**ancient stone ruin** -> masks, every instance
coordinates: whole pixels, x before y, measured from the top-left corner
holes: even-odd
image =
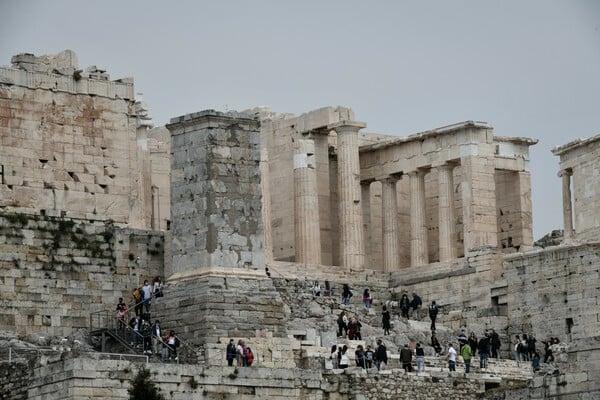
[[[560,160],[555,184],[564,204],[564,231],[533,245],[529,149],[537,139],[496,135],[491,124],[471,120],[406,136],[368,132],[366,123],[357,121],[350,107],[325,107],[297,116],[259,108],[237,112],[202,111],[172,118],[168,126],[154,128],[146,106],[129,78],[115,80],[96,66],[80,70],[72,50],[51,56],[15,55],[11,67],[0,67],[0,395],[0,399],[125,399],[138,368],[145,367],[166,399],[440,399],[449,397],[465,399],[590,399],[600,396],[599,296],[600,246],[600,135],[553,148]],[[120,296],[133,307],[132,290],[161,276],[164,296],[154,298],[145,316],[179,335],[178,358],[145,353],[134,345],[135,331],[118,325],[115,307]],[[463,329],[480,337],[494,328],[501,340],[500,355],[481,368],[477,355],[468,375],[459,357],[458,372],[448,372],[445,356],[437,356],[430,345],[430,322],[425,308],[434,299],[439,307],[436,332],[445,348]],[[542,340],[555,336],[554,357],[534,373],[529,362],[513,360],[513,337],[532,334],[543,354]],[[389,361],[385,369],[354,367],[354,349],[374,345],[378,338],[387,346]],[[225,348],[230,339],[243,340],[252,348],[256,359],[251,367],[227,366]],[[406,343],[413,349],[418,341],[425,346],[425,372],[407,372],[400,366],[399,351]],[[342,310],[363,323],[360,341],[337,336],[337,318]],[[398,302],[402,294],[418,293],[424,302],[420,317],[400,318]],[[339,369],[331,356],[332,345],[350,347],[351,368]],[[383,336],[381,313],[384,305],[392,310],[392,335]],[[343,284],[349,284],[355,294],[349,305],[340,305]],[[361,294],[366,287],[375,296],[371,309],[362,305]],[[322,286],[318,297],[312,289],[315,280]]]

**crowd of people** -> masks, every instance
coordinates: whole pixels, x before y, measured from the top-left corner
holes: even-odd
[[[230,339],[229,343],[226,348],[226,359],[229,366],[233,366],[234,361],[236,361],[236,365],[242,367],[248,367],[252,365],[254,361],[254,355],[250,347],[246,345],[245,340],[239,339],[236,346],[234,339]]]
[[[474,357],[479,356],[479,367],[483,369],[487,368],[489,358],[499,358],[501,343],[500,336],[494,328],[485,331],[480,339],[473,331],[467,336],[464,328],[457,336],[458,345],[457,350],[451,342],[447,343],[445,353],[436,333],[436,322],[439,311],[437,303],[434,299],[427,307],[427,312],[430,320],[431,340],[430,344],[436,356],[445,356],[448,362],[448,368],[451,372],[456,370],[456,362],[458,355],[463,359],[466,374],[471,371],[471,361]],[[412,299],[404,292],[398,302],[390,301],[382,305],[381,320],[384,336],[390,335],[392,324],[391,308],[398,307],[400,311],[400,318],[420,320],[423,301],[417,293],[412,293]],[[539,371],[542,358],[536,347],[537,341],[533,335],[516,335],[513,345],[514,357],[519,366],[522,361],[531,362],[533,371]],[[347,310],[342,310],[337,319],[337,338],[347,338],[351,340],[362,340],[361,325],[357,316],[350,317]],[[425,351],[421,343],[416,343],[411,350],[407,344],[400,351],[400,362],[405,370],[412,371],[412,362],[414,357],[419,372],[423,371]],[[377,350],[373,351],[369,345],[365,350],[362,345],[357,345],[354,359],[357,365],[369,369],[373,364],[379,367],[387,362],[387,355],[385,361],[375,362],[384,359],[383,355],[376,356]],[[333,346],[331,358],[341,369],[348,366],[347,346]],[[545,349],[543,360],[545,363],[553,361],[552,346],[559,341],[555,337],[543,342]],[[349,305],[353,296],[352,290],[348,284],[343,284],[341,294],[341,305]],[[369,287],[363,290],[362,302],[365,309],[370,309],[374,303]],[[316,280],[313,286],[313,293],[316,297],[321,295],[320,285]],[[327,281],[327,295],[333,295],[333,290],[330,286]],[[386,348],[378,339],[376,349]]]
[[[130,344],[133,348],[141,350],[143,354],[161,356],[163,361],[178,360],[177,350],[180,345],[180,341],[174,330],[170,330],[164,337],[159,319],[151,323],[151,306],[153,298],[163,297],[162,281],[159,277],[155,277],[151,286],[147,279],[143,285],[132,290],[132,295],[133,303],[132,307],[128,306],[121,296],[118,300],[116,308],[117,327],[119,331],[131,330],[131,340]],[[134,314],[130,317],[130,308],[134,309]]]

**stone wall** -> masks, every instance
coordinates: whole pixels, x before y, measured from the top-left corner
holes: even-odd
[[[16,332],[21,335],[40,333],[59,336],[68,336],[80,329],[90,329],[90,314],[105,310],[113,311],[119,296],[130,302],[133,288],[142,284],[144,279],[152,280],[156,276],[163,276],[163,256],[164,246],[162,234],[158,232],[142,231],[117,227],[112,224],[99,221],[95,224],[68,219],[1,212],[0,217],[0,299],[2,306],[0,313],[0,329]]]
[[[600,351],[598,331],[600,316],[600,294],[598,290],[598,283],[600,276],[600,243],[590,243],[576,246],[559,246],[517,255],[506,256],[503,268],[504,281],[498,282],[496,286],[505,286],[508,315],[508,331],[511,336],[524,333],[534,335],[538,341],[557,336],[567,347],[567,352],[559,364],[556,378],[537,379],[544,384],[540,393],[563,396],[587,393],[600,394],[600,377],[597,366],[600,361]],[[538,342],[538,348],[543,348]]]
[[[145,110],[137,110],[132,80],[109,81],[109,75],[93,66],[83,71],[78,69],[75,53],[67,51],[56,56],[36,57],[27,53],[13,57],[13,68],[0,67],[0,206],[24,208],[36,213],[73,218],[111,220],[137,228],[150,228],[146,216],[150,214],[150,186],[143,184],[151,179],[143,165],[147,154],[147,140],[144,135],[146,119]]]
[[[326,372],[316,370],[219,367],[207,367],[188,365],[169,365],[149,364],[151,379],[167,399],[178,400],[214,400],[226,398],[234,398],[243,400],[262,399],[282,400],[291,398],[311,400],[356,400],[405,398],[435,400],[447,399],[449,395],[462,399],[525,399],[527,394],[519,391],[523,383],[511,383],[514,395],[505,397],[504,391],[498,392],[488,389],[484,379],[468,379],[462,374],[432,373],[425,376],[408,375],[399,369],[383,374],[368,374],[363,370],[350,369],[347,374],[332,371]],[[130,383],[140,366],[124,361],[96,360],[84,358],[75,358],[36,368],[28,395],[30,400],[67,400],[80,398],[114,400],[127,398]],[[55,383],[51,385],[44,384],[44,377],[49,375],[55,376]]]
[[[24,400],[28,399],[27,391],[30,383],[30,367],[27,362],[22,361],[16,362],[10,362],[6,360],[0,361],[0,399],[7,400]]]
[[[253,337],[257,330],[265,329],[275,336],[285,336],[285,325],[284,306],[270,279],[263,276],[245,277],[225,272],[221,276],[209,275],[187,280],[181,280],[168,285],[168,293],[153,309],[153,318],[158,318],[163,326],[175,329],[182,339],[194,344],[215,343],[222,337]]]

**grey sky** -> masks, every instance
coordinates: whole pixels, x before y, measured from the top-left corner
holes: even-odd
[[[72,49],[78,54],[80,67],[95,65],[108,70],[112,79],[134,76],[137,91],[143,93],[157,125],[163,125],[172,117],[209,108],[220,110],[239,110],[267,104],[276,112],[300,113],[328,105],[347,105],[354,109],[357,119],[368,123],[366,131],[393,134],[402,136],[465,120],[482,120],[495,127],[495,135],[537,137],[541,142],[532,148],[534,235],[536,239],[553,229],[562,228],[561,187],[557,177],[558,159],[550,153],[551,147],[600,133],[600,1],[474,1],[246,1],[44,1],[0,0],[0,65],[9,65],[11,56],[24,51],[40,55]]]

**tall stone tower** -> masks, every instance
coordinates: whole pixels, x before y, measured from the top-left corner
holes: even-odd
[[[172,119],[167,128],[172,132],[172,189],[171,196],[173,239],[173,270],[175,279],[203,273],[235,270],[246,269],[255,270],[264,268],[264,234],[261,211],[260,168],[260,125],[258,120],[247,114],[233,113],[224,113],[208,110]]]
[[[271,281],[265,274],[264,233],[262,218],[260,175],[260,122],[254,116],[233,112],[224,113],[208,110],[173,118],[167,126],[172,136],[172,160],[171,197],[173,273],[167,280],[167,295],[157,304],[156,315],[167,329],[175,329],[187,343],[198,344],[217,341],[224,337],[253,337],[258,329],[266,329],[277,335],[283,335],[283,304]]]

